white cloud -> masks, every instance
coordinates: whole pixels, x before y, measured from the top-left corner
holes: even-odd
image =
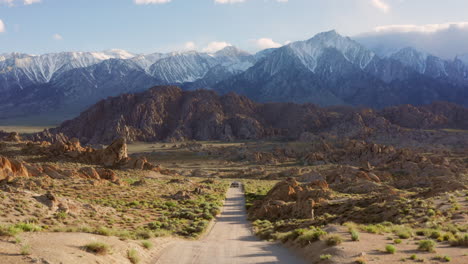
[[[168,3],[172,1],[173,0],[134,0],[134,3],[138,5],[142,5],[155,4],[159,4]]]
[[[376,27],[373,31],[359,35],[353,38],[382,54],[387,54],[405,47],[412,47],[446,59],[453,59],[456,55],[463,54],[468,54],[468,27],[468,21],[463,22],[459,22],[435,24],[417,25],[391,25]]]
[[[246,0],[214,0],[215,3],[223,4],[227,4],[242,3],[248,1]],[[281,3],[285,3],[289,1],[287,0],[275,0],[275,1]]]
[[[280,47],[283,45],[274,41],[270,38],[261,38],[253,41],[256,46],[261,49],[276,48]]]
[[[23,1],[25,5],[30,5],[35,3],[39,3],[42,1],[40,0],[25,0]]]
[[[390,10],[390,6],[385,2],[383,1],[385,0],[371,0],[371,4],[375,7],[379,9],[385,13],[389,12]]]
[[[196,46],[197,47],[195,43],[192,41],[188,41],[190,42],[186,42],[184,45],[184,50],[196,50]]]
[[[63,40],[63,39],[62,35],[58,34],[55,34],[51,37],[55,40]]]
[[[434,33],[440,31],[447,30],[451,28],[455,29],[457,28],[461,29],[468,28],[468,22],[457,22],[453,23],[432,24],[422,25],[390,25],[377,27],[373,30],[377,33],[399,32],[402,33],[414,32],[425,33]]]
[[[228,4],[239,3],[244,2],[247,0],[215,0],[215,3],[224,4]]]
[[[39,3],[43,0],[0,0],[0,4],[6,4],[10,6],[14,6],[16,2],[17,3],[20,2],[24,4],[25,5],[29,5],[37,3]]]
[[[5,25],[1,19],[0,20],[0,33],[5,32]]]
[[[232,46],[231,44],[226,42],[221,42],[216,41],[209,43],[208,46],[202,49],[203,52],[212,53],[213,53],[220,50],[224,49],[225,47]]]

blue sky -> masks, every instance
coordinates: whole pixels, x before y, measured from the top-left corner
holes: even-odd
[[[0,53],[15,51],[36,54],[63,51],[96,51],[116,48],[138,53],[192,49],[212,51],[231,44],[252,52],[264,48],[277,46],[292,41],[308,39],[319,32],[335,29],[342,34],[351,36],[366,32],[373,32],[378,27],[393,30],[408,30],[425,31],[430,23],[432,28],[448,23],[468,21],[468,0],[462,0],[0,0]]]

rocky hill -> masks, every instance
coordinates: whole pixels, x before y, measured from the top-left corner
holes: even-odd
[[[402,132],[406,128],[438,129],[443,128],[468,129],[468,109],[457,105],[443,102],[418,107],[405,105],[377,111],[369,109],[342,107],[321,108],[311,104],[279,103],[257,103],[245,97],[232,93],[221,95],[209,90],[185,91],[175,86],[158,86],[138,94],[125,94],[100,101],[76,118],[63,123],[60,127],[35,135],[35,140],[56,140],[62,138],[61,133],[69,138],[77,138],[84,143],[109,143],[118,138],[122,137],[131,141],[215,140],[254,139],[300,139],[305,140],[316,135],[324,134],[341,137],[362,139],[373,135],[392,136]]]

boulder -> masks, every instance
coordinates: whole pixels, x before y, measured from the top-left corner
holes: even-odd
[[[16,160],[5,158],[7,157],[0,156],[0,181],[8,178],[15,177],[29,177],[29,174],[27,169],[22,162]]]

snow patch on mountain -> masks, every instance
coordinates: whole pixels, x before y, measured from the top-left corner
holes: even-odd
[[[46,83],[50,81],[55,74],[61,73],[73,69],[86,67],[111,59],[124,59],[133,57],[134,55],[128,52],[121,50],[109,50],[111,51],[97,52],[66,52],[45,54],[37,56],[16,56],[11,66],[22,70],[29,79],[35,83]]]
[[[162,80],[169,84],[192,82],[201,78],[207,73],[209,69],[217,64],[216,59],[205,53],[199,53],[195,51],[188,51],[186,52],[175,52],[169,53],[167,57],[160,59],[149,68],[149,72],[152,76]]]
[[[245,51],[239,49],[233,46],[229,46],[211,55],[216,58],[219,64],[224,67],[230,72],[234,73],[236,72],[240,72],[244,71],[253,66],[256,61],[254,57],[249,53]]]
[[[464,55],[459,55],[455,58],[461,61],[466,65],[468,66],[468,54],[462,54]]]
[[[144,55],[139,55],[132,58],[130,60],[137,64],[138,66],[146,72],[149,73],[149,70],[152,65],[161,59],[165,58],[169,55],[168,54],[160,53],[154,53],[150,54]]]
[[[389,56],[391,57],[388,58],[394,59],[402,63],[403,65],[408,66],[420,73],[424,73],[426,72],[427,64],[427,60],[429,56],[429,54],[415,49],[410,47],[408,47],[400,50]]]

